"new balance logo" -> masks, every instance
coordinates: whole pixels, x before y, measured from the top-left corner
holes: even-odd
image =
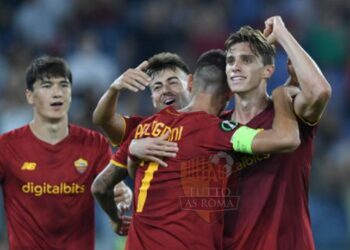
[[[24,163],[21,168],[21,170],[27,170],[32,171],[36,169],[37,164],[34,162],[24,162]]]

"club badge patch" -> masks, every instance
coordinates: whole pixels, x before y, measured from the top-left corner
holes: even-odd
[[[79,160],[74,161],[74,165],[77,171],[82,174],[83,173],[85,172],[88,166],[88,161],[82,158],[77,159]]]
[[[232,131],[233,130],[237,127],[238,123],[233,121],[225,120],[221,122],[220,127],[223,131],[228,132]]]

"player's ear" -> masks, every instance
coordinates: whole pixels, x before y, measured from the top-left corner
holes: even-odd
[[[188,83],[187,88],[190,93],[192,92],[193,82],[193,76],[194,75],[190,74],[188,76]]]
[[[275,66],[271,64],[272,65],[265,65],[264,68],[262,77],[265,79],[269,79],[271,77],[275,70]]]
[[[25,92],[25,94],[28,104],[32,105],[33,103],[33,91],[26,89]]]

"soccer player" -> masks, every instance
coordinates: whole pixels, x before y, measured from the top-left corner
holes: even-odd
[[[298,118],[301,144],[294,152],[287,154],[265,154],[257,157],[242,154],[236,162],[241,174],[238,188],[234,188],[240,197],[237,211],[227,211],[225,218],[225,249],[260,249],[307,250],[314,249],[314,243],[311,230],[308,202],[308,189],[313,147],[313,141],[318,123],[331,95],[331,87],[316,64],[309,55],[305,52],[285,26],[280,16],[274,16],[265,21],[265,38],[262,33],[247,26],[230,35],[224,44],[227,54],[227,63],[226,70],[229,87],[234,93],[235,108],[228,117],[238,122],[254,128],[271,129],[275,115],[272,103],[266,91],[267,81],[274,72],[274,57],[275,53],[271,43],[279,43],[286,52],[294,67],[296,76],[299,83],[299,92],[295,97],[293,103],[293,109]],[[236,180],[229,180],[232,188]]]
[[[96,125],[100,126],[114,146],[117,146],[126,139],[131,132],[144,118],[139,116],[126,117],[116,113],[119,96],[123,90],[128,90],[136,92],[144,90],[146,86],[150,87],[152,95],[152,101],[156,110],[159,110],[166,106],[172,106],[177,109],[186,106],[189,101],[189,91],[188,80],[190,76],[188,67],[178,55],[164,52],[154,55],[147,61],[142,62],[139,66],[134,69],[129,69],[125,72],[112,83],[110,87],[101,98],[93,114],[93,120]],[[160,138],[157,143],[158,150],[152,153],[156,155],[161,155],[167,157],[173,157],[178,149],[176,144]],[[116,185],[128,175],[126,168],[120,168],[113,166],[109,166],[107,170],[110,176],[114,176],[114,184],[106,188],[110,197],[116,196],[112,189],[113,185]],[[118,214],[112,203],[109,209],[114,215],[113,217],[122,216],[123,220],[127,223],[128,218]],[[112,222],[112,227],[115,232],[121,234],[122,227]],[[151,154],[150,158],[160,161],[162,161]],[[128,209],[126,205],[122,207],[123,212]],[[92,190],[93,194],[97,190]],[[125,228],[128,228],[126,223]]]
[[[28,68],[26,75],[26,97],[29,104],[33,106],[33,119],[28,125],[11,131],[0,136],[0,179],[3,192],[6,215],[10,249],[78,249],[94,249],[94,202],[89,189],[94,178],[108,162],[112,153],[107,140],[99,133],[68,123],[68,112],[71,102],[72,76],[67,64],[61,58],[51,57],[41,57],[34,60]]]
[[[227,165],[211,164],[219,151],[231,151],[233,146],[234,150],[250,153],[286,152],[296,149],[300,142],[297,122],[291,108],[291,99],[285,88],[279,88],[274,93],[276,116],[271,130],[254,130],[229,121],[222,121],[216,116],[221,112],[228,99],[228,90],[225,71],[225,54],[221,51],[211,51],[201,56],[198,61],[193,80],[193,97],[191,103],[179,112],[170,106],[141,122],[118,152],[113,158],[117,166],[125,167],[128,154],[128,145],[132,139],[144,138],[148,136],[155,137],[169,134],[168,140],[178,142],[180,150],[175,157],[167,159],[168,167],[160,168],[158,163],[152,162],[143,162],[137,170],[135,181],[134,213],[131,227],[129,231],[126,249],[221,249],[223,224],[222,212],[208,208],[204,211],[199,212],[190,208],[199,200],[192,200],[191,192],[195,190],[202,194],[204,186],[208,192],[215,190],[222,192],[224,185],[225,175],[230,173]],[[103,188],[116,177],[109,174],[106,168],[95,180],[93,184],[96,197],[103,208],[108,208],[108,203],[107,197],[104,193]],[[214,178],[211,174],[218,168],[224,169]],[[217,202],[222,202],[226,197],[222,195],[215,198]],[[207,199],[201,199],[200,209],[204,209],[203,203]],[[111,217],[116,214],[104,209]],[[194,181],[199,184],[193,186]],[[130,168],[131,173],[135,172]],[[112,205],[112,198],[109,202]]]
[[[189,68],[178,55],[171,53],[160,53],[153,56],[147,61],[142,62],[139,66],[127,70],[111,84],[109,88],[101,98],[93,114],[93,122],[101,128],[109,138],[113,145],[118,146],[139,123],[144,117],[135,116],[127,117],[116,113],[120,93],[124,90],[129,90],[135,92],[144,90],[146,86],[150,86],[153,104],[156,110],[160,110],[166,106],[172,106],[177,109],[182,108],[188,104],[189,100],[189,90],[188,86]],[[147,73],[145,72],[147,68]]]

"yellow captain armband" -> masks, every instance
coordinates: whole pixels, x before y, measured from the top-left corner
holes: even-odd
[[[253,140],[257,133],[258,133],[263,129],[253,129],[246,126],[241,126],[243,127],[238,128],[231,138],[231,142],[233,146],[234,151],[239,152],[251,154],[253,154],[252,150],[252,146]]]

